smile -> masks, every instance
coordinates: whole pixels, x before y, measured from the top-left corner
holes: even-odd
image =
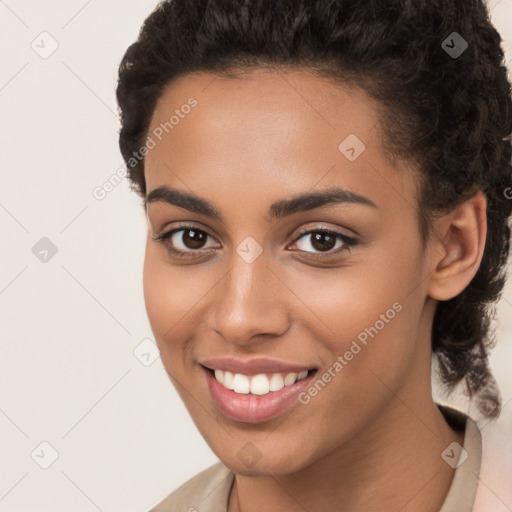
[[[223,385],[227,389],[239,394],[246,394],[263,395],[280,390],[286,386],[290,386],[303,379],[309,374],[307,370],[298,373],[292,372],[286,374],[282,373],[277,373],[267,374],[263,373],[252,376],[248,376],[243,374],[215,369],[214,374],[215,379]]]
[[[206,385],[213,403],[219,412],[229,419],[246,423],[261,423],[279,416],[292,407],[300,406],[299,396],[310,384],[316,373],[317,369],[288,372],[257,373],[249,376],[241,373],[236,373],[218,369],[212,369],[201,365],[206,381]]]

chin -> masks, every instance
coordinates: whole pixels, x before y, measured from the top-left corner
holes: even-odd
[[[224,450],[213,450],[225,466],[235,473],[243,476],[258,477],[258,476],[265,477],[270,475],[274,477],[282,477],[296,473],[308,467],[314,462],[305,455],[301,450],[299,446],[295,447],[283,448],[279,451],[268,449],[259,451],[251,442],[247,442],[236,452]]]

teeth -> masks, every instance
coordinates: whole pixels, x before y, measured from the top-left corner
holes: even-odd
[[[233,384],[234,376],[231,372],[225,370],[224,375],[222,380],[216,379],[223,383],[224,386],[228,389],[233,390],[234,386]],[[217,369],[216,372],[218,371]]]
[[[277,391],[286,386],[292,385],[296,382],[306,377],[308,373],[308,370],[298,373],[292,372],[287,374],[273,373],[269,379],[266,374],[259,374],[251,377],[241,374],[234,374],[230,372],[216,369],[214,372],[216,380],[228,389],[240,394],[247,394],[264,395],[270,392]]]
[[[270,389],[270,384],[269,380],[266,375],[262,374],[258,374],[260,375],[253,376],[250,383],[250,393],[258,395],[263,395],[269,393]]]
[[[284,380],[281,374],[277,373],[278,374],[273,374],[270,380],[269,385],[270,391],[277,391],[283,388],[285,384],[284,385]]]
[[[290,373],[286,375],[284,379],[284,385],[287,386],[291,385],[296,381],[297,377],[297,373]]]
[[[249,394],[250,390],[250,381],[248,377],[244,375],[240,374],[235,374],[233,380],[233,389],[236,393],[245,394]]]

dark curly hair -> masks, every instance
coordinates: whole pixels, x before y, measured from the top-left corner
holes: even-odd
[[[293,66],[314,71],[339,83],[356,85],[379,101],[383,108],[380,119],[384,140],[382,145],[390,157],[414,162],[420,170],[420,193],[417,199],[419,228],[424,245],[430,234],[434,216],[450,211],[480,189],[487,198],[487,238],[481,265],[469,285],[457,297],[437,303],[431,335],[433,353],[437,355],[437,370],[448,393],[459,383],[465,383],[465,391],[487,418],[498,417],[501,407],[500,393],[488,366],[488,352],[495,342],[491,325],[505,281],[510,239],[509,219],[512,203],[505,193],[512,180],[511,163],[512,104],[500,35],[490,21],[488,9],[481,0],[232,0],[170,0],[161,2],[144,22],[137,41],[128,48],[119,67],[117,98],[121,116],[120,147],[132,186],[139,195],[145,196],[144,160],[132,157],[144,145],[152,114],[165,86],[178,76],[195,71],[205,71],[227,76],[268,65],[278,69]],[[463,49],[463,39],[468,46],[459,56],[448,51],[457,44]]]

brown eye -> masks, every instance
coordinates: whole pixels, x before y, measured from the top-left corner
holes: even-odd
[[[184,232],[181,236],[181,241],[183,245],[187,248],[192,249],[200,249],[204,244],[208,236],[207,234],[199,230],[195,229],[186,229],[184,230],[179,230]]]
[[[315,229],[302,233],[294,244],[302,251],[314,254],[319,254],[323,253],[336,254],[349,249],[357,244],[357,240],[344,234],[329,230],[321,229]]]
[[[213,237],[203,230],[198,229],[194,226],[185,226],[173,229],[153,238],[163,244],[166,249],[173,255],[184,257],[195,257],[212,247],[205,245],[210,237],[213,241]]]
[[[335,247],[336,241],[336,237],[326,233],[315,233],[310,235],[312,236],[311,240],[311,244],[316,250],[321,251],[326,251],[330,250]]]

